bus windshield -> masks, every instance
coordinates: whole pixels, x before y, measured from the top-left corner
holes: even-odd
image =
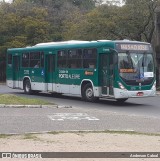
[[[147,81],[149,83],[148,81],[153,79],[154,75],[154,64],[153,57],[151,53],[143,52],[144,53],[132,52],[127,51],[118,54],[118,65],[120,77],[128,84],[132,85],[136,84],[135,85],[139,82],[143,82],[145,85]],[[135,84],[132,84],[133,83]]]

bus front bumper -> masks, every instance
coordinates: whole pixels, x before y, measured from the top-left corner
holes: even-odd
[[[126,98],[136,98],[145,97],[149,97],[156,96],[156,89],[146,90],[131,91],[119,89],[120,88],[114,88],[114,91],[115,99]]]

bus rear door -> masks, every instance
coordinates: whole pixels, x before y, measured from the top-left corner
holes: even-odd
[[[16,56],[18,55],[14,56],[13,57],[13,80],[14,84],[13,82],[13,88],[19,88],[20,86],[20,56]]]
[[[56,59],[55,55],[51,54],[47,54],[49,55],[46,55],[45,60],[46,60],[45,63],[45,70],[46,68],[45,74],[46,90],[52,92],[56,91],[55,90],[55,83],[56,79],[55,70],[55,59]]]
[[[114,70],[113,67],[113,55],[106,53],[108,54],[101,54],[100,57],[100,79],[99,77],[100,81],[102,90],[102,95],[113,96],[113,73],[114,75],[113,70]]]

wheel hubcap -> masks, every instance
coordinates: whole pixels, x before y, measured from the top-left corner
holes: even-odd
[[[86,94],[87,98],[91,98],[93,96],[93,92],[92,88],[89,88],[86,90]]]

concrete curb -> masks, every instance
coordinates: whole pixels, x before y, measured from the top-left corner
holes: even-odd
[[[12,105],[0,104],[0,108],[72,108],[72,106],[58,105]]]
[[[10,105],[0,104],[0,108],[58,108],[58,105]]]

